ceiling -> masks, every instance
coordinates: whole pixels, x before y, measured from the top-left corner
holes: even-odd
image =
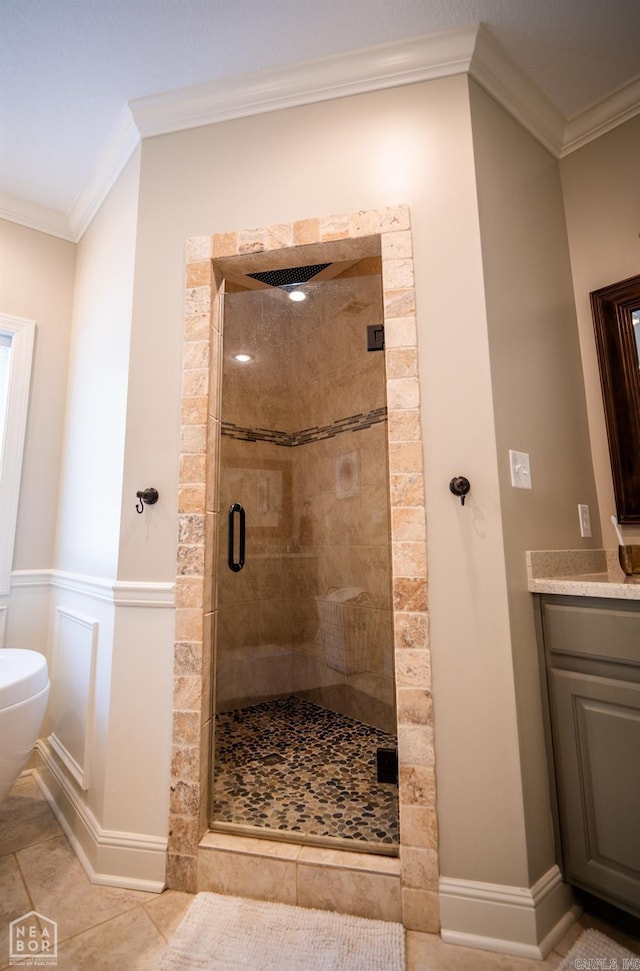
[[[228,83],[228,79],[276,69],[368,47],[483,25],[489,36],[563,118],[570,121],[623,89],[639,103],[640,0],[347,0],[0,0],[0,213],[22,222],[20,214],[41,206],[68,216],[89,184],[120,125],[127,105],[195,85]],[[145,134],[138,123],[136,136]]]

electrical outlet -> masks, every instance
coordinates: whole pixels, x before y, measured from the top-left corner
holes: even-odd
[[[585,538],[591,537],[591,527],[589,506],[586,504],[578,504],[579,519],[580,525],[580,532],[582,537]]]
[[[510,450],[509,455],[511,475],[511,483],[514,488],[532,489],[529,454],[512,450]]]

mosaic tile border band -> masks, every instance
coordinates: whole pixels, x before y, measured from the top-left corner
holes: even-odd
[[[343,433],[364,430],[375,424],[387,421],[387,407],[383,406],[365,413],[361,413],[336,420],[328,425],[322,426],[314,426],[290,433],[271,429],[242,427],[226,421],[221,421],[221,432],[222,436],[245,441],[263,441],[286,447],[294,447],[331,438]]]

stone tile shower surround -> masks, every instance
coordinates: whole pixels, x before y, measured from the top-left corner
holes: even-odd
[[[227,570],[227,530],[220,529],[217,580],[216,714],[293,693],[392,734],[396,725],[392,654],[390,534],[388,500],[385,367],[383,355],[366,352],[366,326],[383,322],[380,258],[362,261],[327,281],[307,287],[308,301],[295,305],[280,289],[242,290],[224,296],[224,356],[221,411],[219,509],[239,500],[246,509],[247,560],[240,575]],[[337,604],[327,599],[336,587],[354,591],[350,604]],[[253,353],[252,363],[238,363],[232,355],[242,348]]]
[[[223,434],[220,446],[223,467],[228,470],[220,487],[220,508],[225,509],[240,496],[247,507],[247,547],[251,552],[241,573],[233,575],[226,566],[226,530],[219,536],[216,683],[216,713],[293,693],[392,734],[396,727],[391,608],[388,502],[386,480],[386,427],[381,424],[350,433],[347,445],[342,434],[292,449],[263,442],[230,440]],[[279,527],[268,530],[253,525],[246,499],[264,474],[283,477],[282,504],[291,514],[279,516]],[[352,586],[355,578],[366,577],[367,588],[357,598],[358,603],[339,606],[339,621],[345,628],[344,658],[331,655],[332,642],[319,634],[318,611],[336,609],[326,597],[331,588]],[[358,486],[354,495],[336,499],[336,463],[343,459],[345,447],[358,465]],[[235,475],[242,475],[244,484],[235,483]]]
[[[221,338],[217,296],[230,258],[254,259],[257,254],[269,253],[271,265],[294,266],[298,247],[316,247],[320,253],[334,246],[330,259],[353,259],[371,252],[362,245],[372,238],[379,243],[382,262],[392,554],[392,594],[399,767],[400,853],[403,923],[410,929],[438,931],[438,876],[433,723],[428,635],[425,510],[417,361],[414,277],[409,209],[405,207],[360,212],[188,239],[187,253],[179,503],[172,773],[167,878],[169,887],[196,891],[198,844],[207,827],[212,719],[212,664],[214,625],[214,581],[218,507],[217,481],[220,441],[220,410]]]

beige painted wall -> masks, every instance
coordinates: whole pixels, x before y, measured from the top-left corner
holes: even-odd
[[[168,821],[173,651],[173,614],[169,593],[150,591],[131,606],[111,596],[110,581],[117,579],[129,389],[129,370],[140,164],[139,150],[129,160],[79,245],[64,244],[76,257],[73,302],[69,289],[68,333],[64,348],[65,371],[60,406],[67,408],[57,436],[60,476],[56,550],[52,541],[44,567],[58,570],[58,583],[35,592],[49,609],[42,625],[52,674],[51,709],[59,719],[62,745],[70,736],[88,788],[80,790],[47,745],[49,724],[45,723],[42,745],[57,773],[42,771],[89,863],[101,877],[113,874],[140,887],[149,879],[157,889],[162,885],[165,864],[164,843]],[[77,678],[56,677],[56,665],[65,652],[75,653]],[[30,623],[28,590],[16,590],[17,610],[23,630]],[[142,547],[147,540],[144,531],[135,538]],[[60,626],[61,610],[71,622]],[[48,476],[40,469],[40,488]],[[56,521],[56,510],[50,510],[52,528]],[[49,445],[41,439],[37,445],[45,451]],[[37,251],[35,241],[29,240],[29,250]],[[138,480],[137,489],[153,483]],[[114,831],[123,839],[110,842]],[[107,583],[93,583],[93,578],[106,579]],[[135,489],[128,506],[133,510]],[[137,720],[132,733],[132,712]]]
[[[72,333],[69,361],[65,433],[63,448],[55,566],[61,570],[99,577],[116,577],[119,550],[120,517],[127,408],[129,357],[139,174],[139,152],[135,152],[78,246]]]
[[[442,874],[463,879],[525,887],[552,864],[551,829],[536,696],[533,618],[523,579],[524,549],[573,545],[578,520],[567,512],[580,501],[591,502],[588,449],[578,397],[570,392],[578,381],[556,166],[540,148],[487,99],[460,76],[243,119],[148,140],[130,162],[79,246],[60,513],[58,568],[126,580],[172,581],[175,577],[177,488],[185,238],[360,209],[409,204],[413,226],[429,547],[430,613]],[[505,484],[505,447],[531,450],[536,491],[516,497]],[[511,330],[513,299],[549,273],[554,279]],[[134,512],[135,491],[149,484],[159,488],[161,501],[140,517]],[[464,508],[448,491],[450,478],[467,474],[473,489]],[[522,409],[512,407],[511,360],[529,369],[515,387],[527,394]],[[147,705],[167,706],[164,676],[148,689]],[[512,268],[519,287],[507,293],[502,262],[520,253]],[[556,243],[543,258],[534,242],[552,235]],[[157,648],[164,659],[170,647],[169,631]],[[127,679],[124,651],[118,683]],[[527,343],[541,328],[546,340]],[[125,716],[114,729],[125,737]],[[104,795],[117,811],[115,791]],[[564,469],[556,484],[549,470]]]
[[[638,176],[638,159],[640,155],[640,117],[636,117],[562,160],[560,166],[568,231],[591,438],[599,506],[605,547],[614,547],[618,543],[609,517],[616,512],[589,296],[592,291],[640,273],[640,180]],[[623,527],[627,542],[640,542],[640,527]]]
[[[529,879],[513,677],[491,381],[467,79],[458,77],[268,114],[147,140],[143,145],[130,381],[137,394],[131,399],[126,466],[153,460],[156,480],[166,483],[166,510],[175,509],[184,247],[186,237],[329,214],[406,203],[411,207],[416,261],[420,367],[427,489],[432,640],[443,874],[521,886]],[[145,549],[128,542],[121,555],[121,578],[170,578],[175,568],[175,533],[168,523]],[[467,474],[473,483],[472,498],[463,510],[450,493],[447,484],[454,474]]]
[[[14,570],[49,569],[53,562],[56,517],[72,305],[76,248],[74,244],[0,219],[0,312],[36,321],[36,335],[28,420],[14,556]]]
[[[576,549],[600,546],[600,532],[589,439],[585,399],[558,162],[473,82],[471,99],[486,299],[501,513],[509,607],[510,636],[529,860],[529,879],[533,882],[544,873],[554,852],[548,827],[549,795],[545,777],[546,764],[531,596],[528,592],[524,553],[525,549]],[[509,449],[530,453],[532,490],[514,489],[510,482]],[[579,530],[578,503],[590,504],[593,537],[583,540]]]
[[[363,208],[409,203],[414,211],[414,232],[424,280],[433,296],[434,313],[447,312],[441,270],[447,251],[456,267],[464,265],[464,249],[458,249],[457,218],[446,209],[449,198],[464,213],[456,182],[460,168],[455,143],[461,98],[466,101],[466,79],[454,78],[431,85],[420,85],[282,111],[146,140],[143,147],[131,373],[137,394],[131,402],[129,427],[137,449],[127,449],[127,479],[129,467],[154,468],[165,484],[167,510],[177,507],[177,487],[173,458],[177,453],[179,428],[176,404],[179,394],[181,343],[180,321],[183,311],[184,244],[187,237]],[[175,568],[175,538],[168,526],[156,534],[156,544],[144,551],[131,541],[122,549],[121,578],[169,578]],[[450,196],[443,188],[444,181],[451,183]],[[438,230],[430,219],[434,208]]]

